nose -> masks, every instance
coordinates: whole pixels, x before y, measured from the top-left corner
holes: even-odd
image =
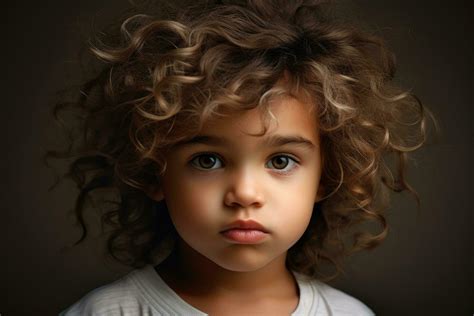
[[[263,192],[263,187],[261,183],[259,183],[258,174],[254,171],[248,168],[245,170],[241,170],[234,172],[230,178],[229,186],[225,194],[224,202],[226,206],[234,208],[248,208],[253,207],[257,208],[261,207],[265,204],[265,200]]]

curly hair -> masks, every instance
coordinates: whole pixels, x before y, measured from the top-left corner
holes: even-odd
[[[70,142],[66,150],[52,150],[46,153],[47,158],[73,158],[63,178],[72,178],[80,190],[75,203],[75,214],[83,233],[75,245],[87,237],[87,227],[84,215],[87,200],[98,194],[103,197],[110,193],[113,198],[99,203],[104,210],[100,223],[111,228],[107,241],[108,252],[121,263],[137,268],[153,262],[177,236],[166,209],[166,204],[153,201],[145,192],[151,185],[159,185],[161,176],[166,169],[165,152],[178,142],[197,134],[205,122],[214,117],[261,107],[269,114],[268,101],[278,95],[303,96],[315,105],[324,162],[321,179],[326,195],[314,207],[310,224],[300,240],[288,251],[287,264],[292,270],[321,280],[332,280],[342,272],[344,259],[356,251],[375,248],[387,236],[388,226],[384,213],[389,204],[389,193],[407,191],[414,195],[419,209],[420,203],[417,193],[406,181],[407,154],[416,150],[426,143],[428,117],[435,118],[415,95],[400,88],[393,82],[395,71],[395,57],[380,37],[332,17],[325,1],[248,0],[244,1],[207,1],[183,10],[170,7],[155,14],[134,14],[114,25],[90,42],[90,54],[101,63],[99,71],[82,85],[76,98],[54,104],[54,114],[57,120],[63,111],[79,110],[81,114],[75,127],[72,121],[64,125]],[[380,232],[373,233],[360,225],[369,222],[380,224]],[[325,265],[336,270],[331,276],[322,273]],[[397,164],[391,167],[388,162],[389,156],[395,156]],[[283,78],[288,79],[283,87],[276,84]]]

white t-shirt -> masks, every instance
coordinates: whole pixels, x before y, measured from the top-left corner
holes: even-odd
[[[148,265],[143,268],[134,270],[123,277],[111,283],[92,290],[69,308],[61,312],[59,316],[94,315],[148,316],[163,315],[197,315],[202,316],[207,315],[186,302],[171,289],[161,278],[152,265]],[[352,315],[363,316],[374,315],[371,309],[355,298],[322,282],[315,280],[308,280],[302,275],[294,273],[299,287],[300,297],[297,307],[292,315],[328,315],[335,316]]]

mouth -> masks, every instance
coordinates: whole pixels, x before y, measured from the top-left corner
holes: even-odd
[[[237,220],[226,226],[224,230],[220,232],[223,233],[230,230],[247,230],[251,231],[251,230],[255,231],[259,231],[265,233],[269,233],[269,232],[264,226],[257,222],[252,220]]]
[[[264,240],[267,236],[269,232],[264,226],[259,223],[252,220],[243,221],[245,220],[239,220],[234,222],[227,226],[224,230],[220,232],[228,241],[241,244],[255,244],[260,242]]]

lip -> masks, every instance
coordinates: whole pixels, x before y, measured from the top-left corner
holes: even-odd
[[[224,230],[220,232],[223,233],[230,230],[246,230],[259,231],[265,233],[269,233],[269,232],[264,226],[257,222],[253,220],[237,220],[226,226]]]
[[[228,241],[232,243],[245,244],[257,244],[261,242],[266,238],[268,234],[260,230],[250,229],[238,229],[234,228],[221,232],[221,233]]]
[[[265,240],[268,235],[269,231],[265,227],[259,223],[253,220],[237,220],[226,226],[224,230],[220,232],[226,239],[232,243],[245,244],[257,244]]]

